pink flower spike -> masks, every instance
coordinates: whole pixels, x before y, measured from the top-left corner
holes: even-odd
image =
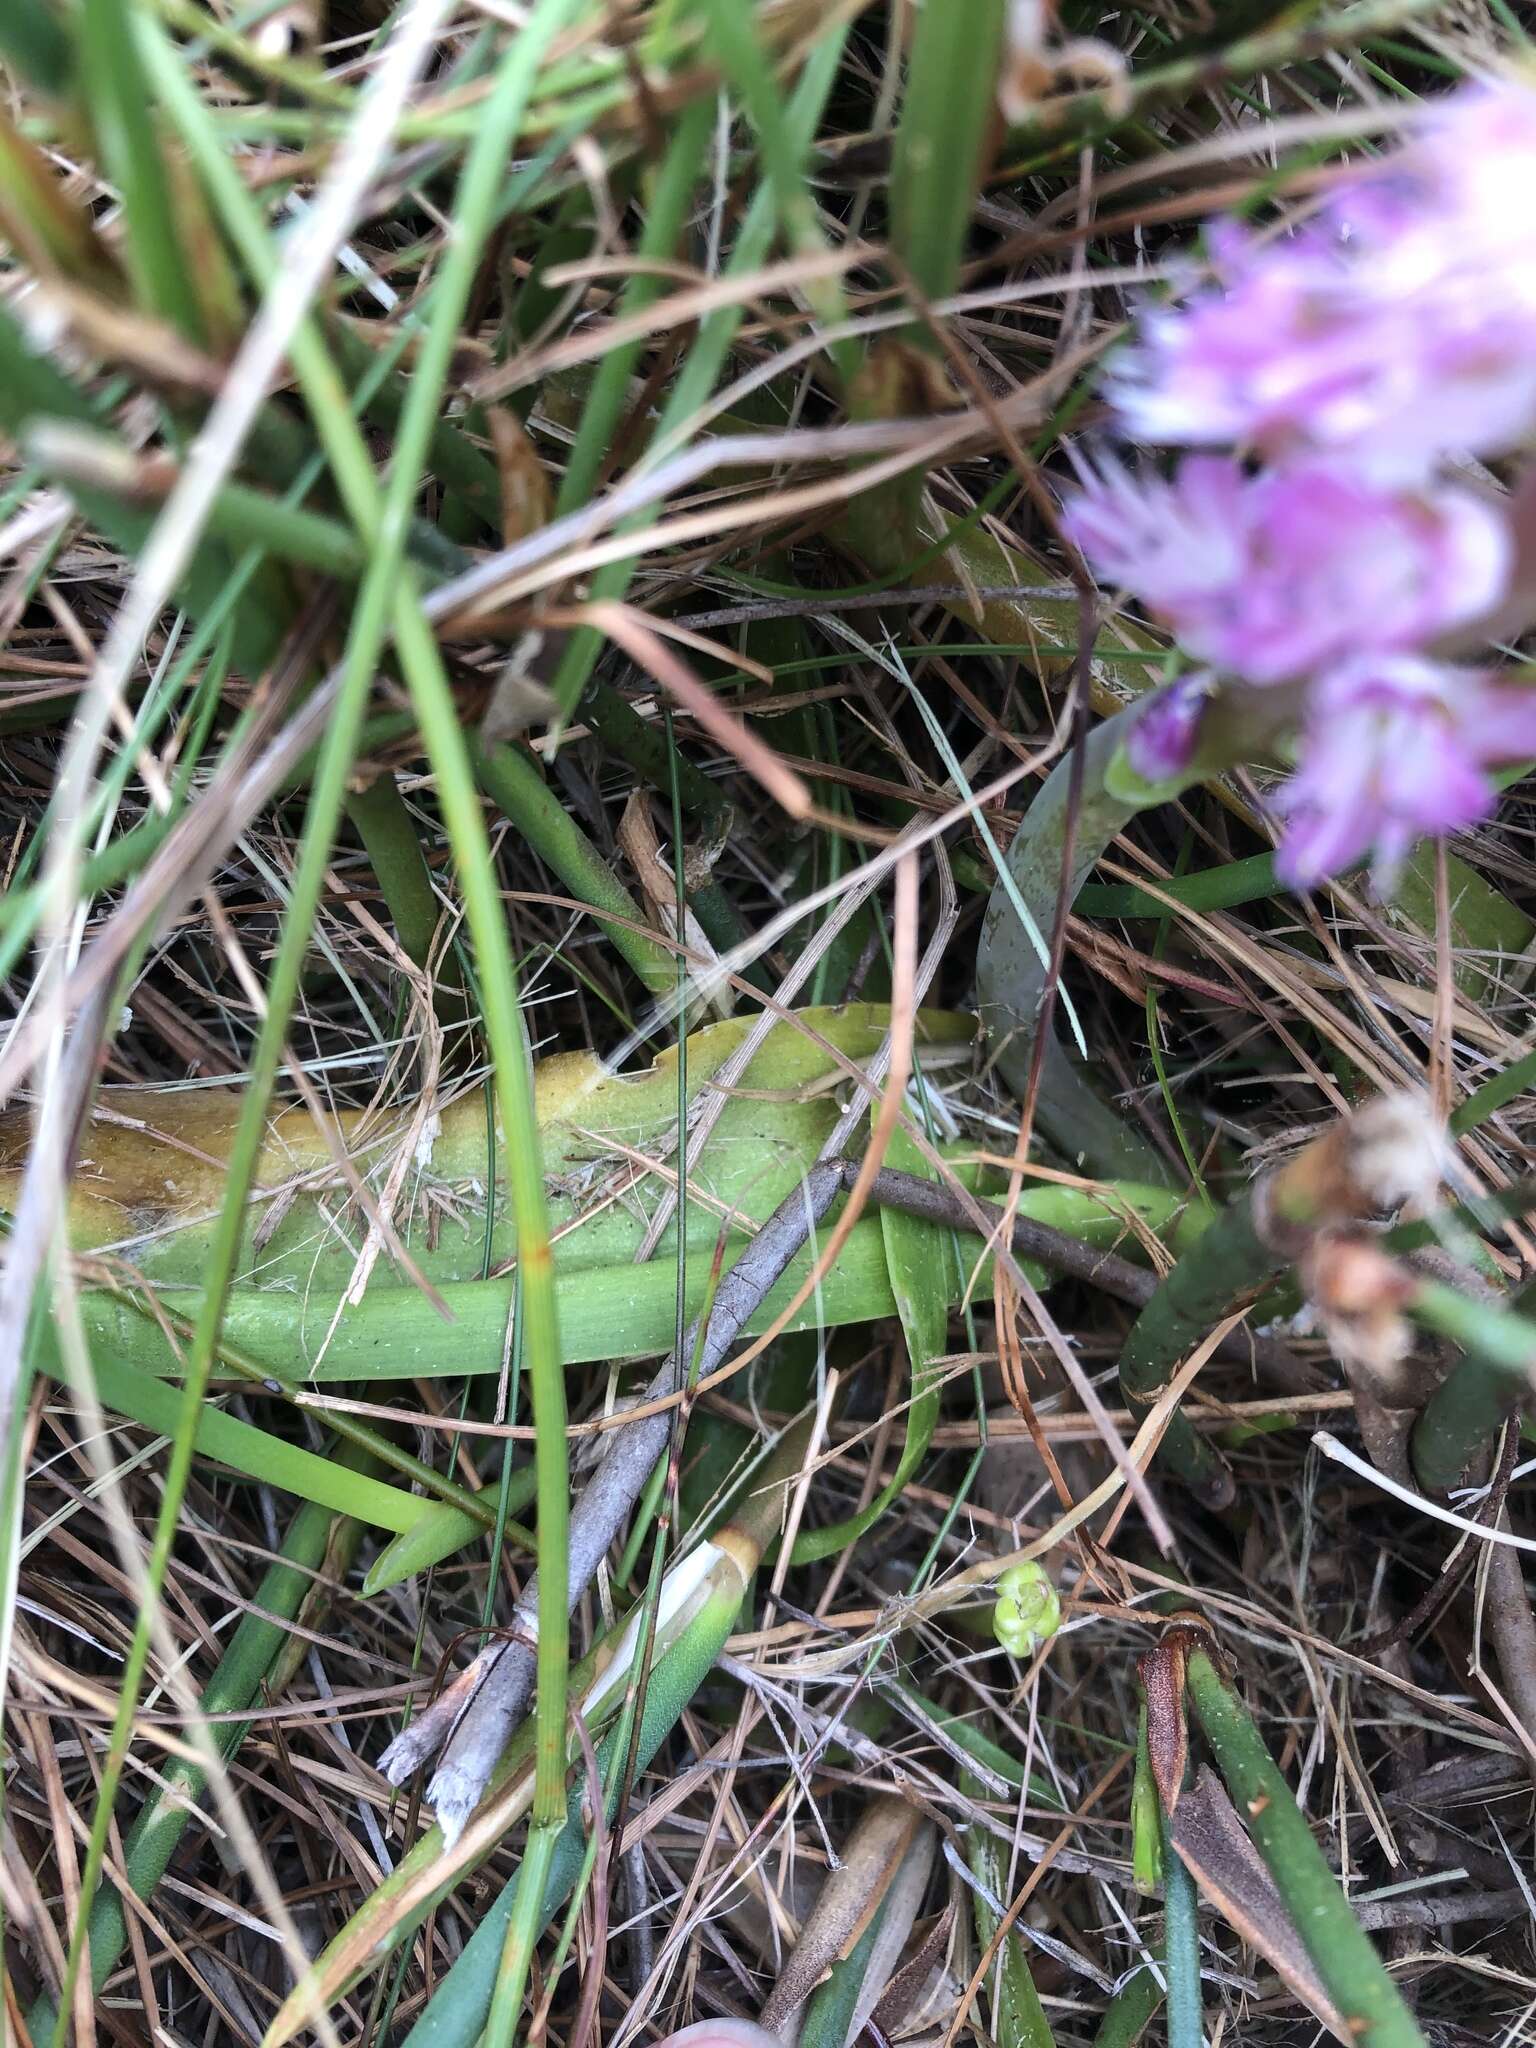
[[[1382,482],[1422,479],[1447,453],[1501,453],[1520,443],[1536,423],[1536,163],[1536,91],[1512,83],[1462,92],[1435,108],[1414,141],[1336,188],[1318,216],[1290,237],[1263,239],[1230,222],[1213,225],[1206,237],[1215,280],[1177,309],[1161,308],[1143,318],[1140,341],[1112,366],[1106,388],[1129,434],[1144,441],[1196,446],[1239,445],[1271,457],[1304,451],[1345,456]]]
[[[1180,306],[1158,308],[1142,317],[1139,342],[1113,360],[1103,388],[1128,437],[1156,444],[1211,446],[1242,444],[1270,453],[1343,439],[1381,373],[1380,339],[1372,309],[1355,299],[1344,244],[1329,230],[1313,226],[1288,239],[1263,241],[1231,222],[1217,222],[1206,235],[1216,281]]]
[[[1508,526],[1498,506],[1457,487],[1388,492],[1337,468],[1313,463],[1248,477],[1231,457],[1188,457],[1172,481],[1134,479],[1118,466],[1104,469],[1066,507],[1066,527],[1100,577],[1134,593],[1192,656],[1257,684],[1269,684],[1310,673],[1367,649],[1394,651],[1430,644],[1456,626],[1488,614],[1504,595],[1513,556]]]
[[[1281,877],[1295,887],[1309,887],[1345,869],[1374,848],[1373,879],[1385,894],[1415,840],[1470,827],[1491,813],[1496,795],[1487,770],[1536,753],[1536,690],[1493,682],[1488,676],[1400,655],[1360,659],[1333,673],[1313,689],[1298,771],[1273,800],[1286,825],[1276,864]]]

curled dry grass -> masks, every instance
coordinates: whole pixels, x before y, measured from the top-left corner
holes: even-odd
[[[1059,39],[1015,54],[1008,133],[941,32],[904,85],[907,6],[287,6],[266,12],[14,2],[1,31],[0,684],[8,1282],[0,1318],[23,1497],[8,1606],[3,1902],[8,2027],[41,2043],[87,1919],[96,1944],[65,2022],[80,2040],[262,2040],[302,1967],[375,1897],[418,1835],[418,1799],[378,1775],[379,1752],[549,1558],[573,1457],[707,1294],[718,1241],[738,1249],[835,1132],[858,1157],[874,1114],[897,1170],[958,1166],[1006,1197],[1020,1116],[965,1028],[993,863],[1084,708],[1122,702],[1163,658],[1144,622],[1112,612],[1080,651],[1081,604],[1049,516],[1064,434],[1090,424],[1095,366],[1202,217],[1238,204],[1283,216],[1421,95],[1517,41],[1507,6],[1060,8]],[[1133,1879],[1139,1659],[1171,1606],[1213,1623],[1256,1723],[1429,2041],[1522,2040],[1534,2005],[1529,1884],[1536,1670],[1507,1649],[1529,1617],[1520,1572],[1311,1447],[1320,1426],[1390,1463],[1389,1436],[1282,1297],[1268,1301],[1292,1376],[1276,1394],[1225,1345],[1182,1404],[1234,1474],[1236,1506],[1215,1517],[1163,1477],[1133,1506],[1114,1460],[1137,1429],[1113,1375],[1132,1311],[1094,1276],[1054,1278],[1037,1314],[1003,1273],[967,1291],[961,1237],[902,1240],[869,1213],[798,1328],[692,1403],[678,1461],[575,1609],[573,1659],[646,1593],[661,1511],[674,1538],[727,1502],[751,1441],[810,1418],[783,1503],[792,1529],[604,1828],[573,1921],[506,1953],[528,1984],[494,2022],[573,2042],[645,2040],[706,2016],[762,2017],[812,2040],[1126,2041],[1149,2022],[1165,1912]],[[1528,1277],[1528,963],[1536,896],[1523,785],[1485,833],[1417,863],[1392,907],[1348,879],[1305,901],[1275,885],[1256,789],[1241,778],[1146,814],[1117,841],[1066,922],[1064,984],[1129,1131],[1175,1188],[1098,1189],[1038,1143],[1021,1180],[1041,1219],[1162,1271],[1194,1222],[1366,1093],[1419,1086],[1463,1124],[1459,1159],[1501,1290]],[[319,2025],[347,2044],[447,2026],[454,1967],[528,1850],[510,1834]],[[1220,1893],[1206,1838],[1198,1959],[1206,2038],[1279,2046],[1315,2038],[1315,1990]],[[990,1638],[984,1583],[947,1604],[936,1589],[1033,1545],[1062,1593],[1062,1631],[1014,1662]],[[605,1286],[582,1347],[516,1350],[506,1324],[544,1208],[567,1337]],[[788,1067],[713,1064],[754,1021],[857,1000],[878,1006],[853,1039],[801,1018]],[[123,1409],[157,1346],[210,1372],[209,1404],[249,1433],[196,1436],[203,1403]],[[550,1849],[565,1822],[560,1655],[549,1649],[540,1721]],[[1527,1533],[1512,1435],[1468,1513]],[[547,1063],[520,1107],[521,1033],[536,1061],[591,1056],[652,1078],[601,1088]],[[277,1078],[283,1122],[249,1111],[264,1155],[230,1162],[238,1092]],[[68,1181],[75,1234],[34,1325],[27,1306]],[[230,1315],[196,1334],[226,1215]],[[123,1711],[123,1784],[90,1850]],[[678,1026],[742,1019],[682,1062]],[[124,1912],[119,1877],[161,1863]]]

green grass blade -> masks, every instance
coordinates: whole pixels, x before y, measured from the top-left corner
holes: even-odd
[[[400,2048],[473,2048],[486,2024],[522,1871],[518,1872],[490,1906]],[[681,1639],[655,1661],[640,1717],[636,1748],[637,1770],[646,1768],[711,1670],[740,1613],[740,1598],[717,1597],[694,1621]],[[585,1785],[572,1788],[565,1825],[550,1857],[537,1924],[547,1927],[575,1883],[584,1858],[587,1835],[579,1813]],[[617,1730],[597,1746],[599,1774],[617,1790]]]
[[[647,448],[646,463],[655,462],[684,442],[719,375],[745,316],[742,307],[726,306],[706,316],[671,389]],[[807,147],[831,90],[841,61],[846,25],[835,25],[814,45],[788,106],[792,137]],[[762,264],[771,246],[776,219],[773,193],[764,187],[750,203],[723,273],[728,279],[748,276]],[[581,628],[571,636],[552,685],[561,721],[569,720],[596,664],[604,639],[595,629]],[[593,598],[622,598],[634,574],[634,563],[623,560],[600,569],[591,581]]]
[[[367,1597],[409,1581],[485,1535],[485,1523],[456,1507],[434,1502],[419,1508],[417,1520],[393,1539],[380,1553],[365,1575],[362,1590]],[[505,1493],[509,1513],[521,1508],[534,1497],[534,1472],[531,1464],[512,1473]]]
[[[58,419],[85,426],[98,424],[94,406],[73,384],[30,348],[9,310],[0,303],[0,427],[22,442],[39,421]],[[125,505],[109,492],[76,483],[70,493],[89,522],[131,557],[137,555],[148,535],[151,519],[146,510]],[[205,541],[197,550],[177,595],[189,611],[205,619],[228,601],[232,567],[226,549]],[[237,610],[235,659],[244,667],[258,672],[270,659],[278,644],[283,618],[269,606],[242,599]]]
[[[510,1275],[483,1281],[439,1281],[438,1289],[454,1317],[451,1341],[445,1344],[443,1318],[415,1288],[374,1284],[357,1307],[342,1318],[311,1375],[317,1387],[360,1378],[378,1382],[500,1373],[513,1285]],[[638,1222],[629,1236],[614,1244],[613,1263],[566,1263],[557,1250],[556,1291],[562,1358],[568,1366],[597,1360],[662,1356],[671,1346],[675,1325],[675,1278],[666,1261],[633,1264]],[[242,1286],[232,1292],[225,1328],[227,1345],[281,1376],[316,1349],[331,1326],[341,1285],[301,1304],[268,1286]],[[880,1219],[865,1217],[856,1225],[817,1300],[808,1301],[789,1326],[796,1331],[838,1326],[896,1314]],[[180,1362],[161,1331],[113,1294],[91,1289],[82,1294],[82,1311],[93,1350],[160,1376],[179,1376]],[[1079,1190],[1043,1187],[1026,1190],[1020,1210],[1093,1243],[1114,1245],[1124,1237],[1125,1224],[1112,1208]],[[808,1269],[804,1257],[794,1262],[746,1328],[756,1333],[786,1305]],[[1157,1227],[1167,1228],[1176,1205],[1145,1189],[1135,1207]],[[184,1317],[196,1312],[199,1290],[169,1284],[157,1290],[169,1308]],[[685,1303],[690,1316],[701,1306],[707,1276],[701,1262],[691,1260]],[[732,1239],[726,1257],[733,1260],[744,1240]]]
[[[600,926],[652,995],[672,991],[677,981],[677,956],[651,934],[635,901],[566,808],[532,759],[515,744],[487,744],[478,734],[468,734],[466,740],[477,781],[569,891],[599,914]]]
[[[630,400],[629,382],[648,340],[643,334],[604,352],[585,403],[577,436],[571,449],[556,502],[557,515],[574,510],[589,502],[603,467],[612,454],[621,419]],[[703,163],[715,109],[706,97],[684,111],[666,154],[647,194],[643,228],[635,254],[640,261],[660,265],[673,261]],[[620,299],[616,317],[626,319],[658,301],[667,284],[664,276],[640,270],[630,279]]]
[[[143,304],[195,342],[205,339],[202,318],[179,235],[165,159],[162,154],[131,20],[137,9],[120,0],[81,0],[79,49],[83,87],[106,171],[121,195],[125,224],[124,249]]]
[[[1164,1995],[1156,1976],[1149,1967],[1142,1967],[1123,1983],[1110,2002],[1094,2038],[1093,2048],[1135,2048],[1156,2014]]]
[[[780,89],[759,36],[755,14],[732,0],[703,0],[709,39],[757,134],[770,191],[786,243],[793,254],[814,259],[826,255],[828,246],[807,176],[808,143]],[[822,326],[833,330],[845,321],[848,307],[839,279],[812,278],[802,287]],[[846,338],[830,344],[829,353],[845,383],[854,376],[860,359],[856,342]]]
[[[44,93],[61,97],[68,90],[74,72],[74,50],[69,35],[45,0],[7,0],[0,12],[0,54]]]
[[[251,1479],[327,1509],[397,1533],[409,1531],[422,1519],[423,1503],[419,1496],[362,1474],[341,1463],[285,1441],[206,1402],[201,1405],[190,1443],[193,1451]],[[149,1376],[97,1351],[92,1358],[97,1395],[104,1407],[175,1440],[179,1428],[183,1395],[171,1382]],[[39,1362],[56,1377],[62,1377],[45,1352]]]
[[[982,164],[980,155],[993,126],[1005,8],[1002,0],[952,0],[948,6],[925,6],[916,12],[905,99],[895,139],[890,193],[893,252],[928,302],[944,298],[955,290]]]
[[[1015,1927],[1005,1934],[990,1981],[995,1985],[991,2032],[999,2048],[1056,2048],[1054,2035],[1038,1996],[1023,1939]],[[1007,1896],[1009,1859],[1004,1843],[978,1825],[966,1829],[966,1857],[977,1884],[969,1891],[976,1935],[983,1948],[994,1940],[1000,1920],[997,1908]],[[982,1781],[962,1771],[959,1787],[964,1795],[980,1801],[992,1795]],[[945,1724],[952,1735],[959,1735],[965,1724],[957,1720]],[[1016,1776],[1023,1777],[1016,1764],[1007,1758]]]
[[[477,962],[517,1235],[523,1350],[533,1405],[540,1583],[536,1821],[548,1825],[551,1808],[565,1797],[565,1694],[568,1633],[565,1604],[569,1476],[565,1437],[566,1413],[557,1306],[538,1124],[513,956],[465,738],[439,651],[411,593],[396,607],[396,639],[427,750],[436,772],[439,801],[454,852]]]

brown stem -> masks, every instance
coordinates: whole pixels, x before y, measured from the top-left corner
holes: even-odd
[[[1530,1743],[1536,1743],[1536,1622],[1525,1583],[1520,1553],[1509,1545],[1494,1545],[1487,1573],[1485,1618],[1495,1648],[1504,1698]],[[1510,1530],[1508,1510],[1500,1513],[1498,1527]],[[1536,1758],[1527,1753],[1532,1772],[1536,1776]]]
[[[1011,1250],[1055,1272],[1083,1280],[1103,1292],[1140,1308],[1159,1290],[1159,1276],[1111,1252],[1096,1248],[1068,1233],[1018,1213],[1012,1223]],[[973,1235],[1000,1235],[1006,1211],[1000,1206],[974,1198],[962,1203],[948,1187],[913,1174],[882,1167],[870,1190],[870,1199],[942,1226]],[[1235,1332],[1218,1347],[1216,1356],[1256,1370],[1260,1377],[1285,1392],[1297,1394],[1317,1392],[1326,1384],[1325,1376],[1278,1341]],[[850,1163],[843,1169],[850,1183],[856,1168]]]

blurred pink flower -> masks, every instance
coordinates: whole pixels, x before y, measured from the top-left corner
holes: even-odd
[[[1536,216],[1529,202],[1536,185],[1536,85],[1508,78],[1473,85],[1431,104],[1423,122],[1401,156],[1403,167],[1417,186],[1425,210],[1455,224],[1461,251],[1504,266],[1510,287],[1529,296],[1536,291]]]
[[[1512,559],[1508,530],[1496,507],[1464,490],[1443,486],[1413,492],[1385,491],[1337,468],[1311,463],[1250,476],[1228,456],[1187,458],[1172,481],[1134,478],[1118,465],[1106,466],[1067,504],[1066,527],[1102,579],[1132,591],[1195,657],[1261,685],[1299,676],[1369,648],[1393,651],[1430,643],[1451,627],[1487,613],[1502,596]]]
[[[783,2048],[782,2038],[751,2021],[719,2018],[694,2023],[664,2038],[657,2048]]]
[[[1402,655],[1356,660],[1313,685],[1298,771],[1273,800],[1286,825],[1276,864],[1284,881],[1305,888],[1345,869],[1374,848],[1373,870],[1378,886],[1388,887],[1415,839],[1467,828],[1491,813],[1496,795],[1487,770],[1536,753],[1536,690],[1495,682],[1485,675]]]
[[[1339,187],[1312,222],[1284,239],[1263,238],[1231,222],[1213,224],[1207,236],[1215,283],[1177,308],[1161,308],[1143,318],[1140,342],[1114,363],[1106,389],[1130,435],[1154,443],[1243,446],[1271,456],[1303,449],[1346,454],[1384,481],[1421,477],[1447,452],[1496,453],[1517,444],[1536,418],[1536,91],[1509,85],[1474,88],[1441,105],[1410,144]]]

